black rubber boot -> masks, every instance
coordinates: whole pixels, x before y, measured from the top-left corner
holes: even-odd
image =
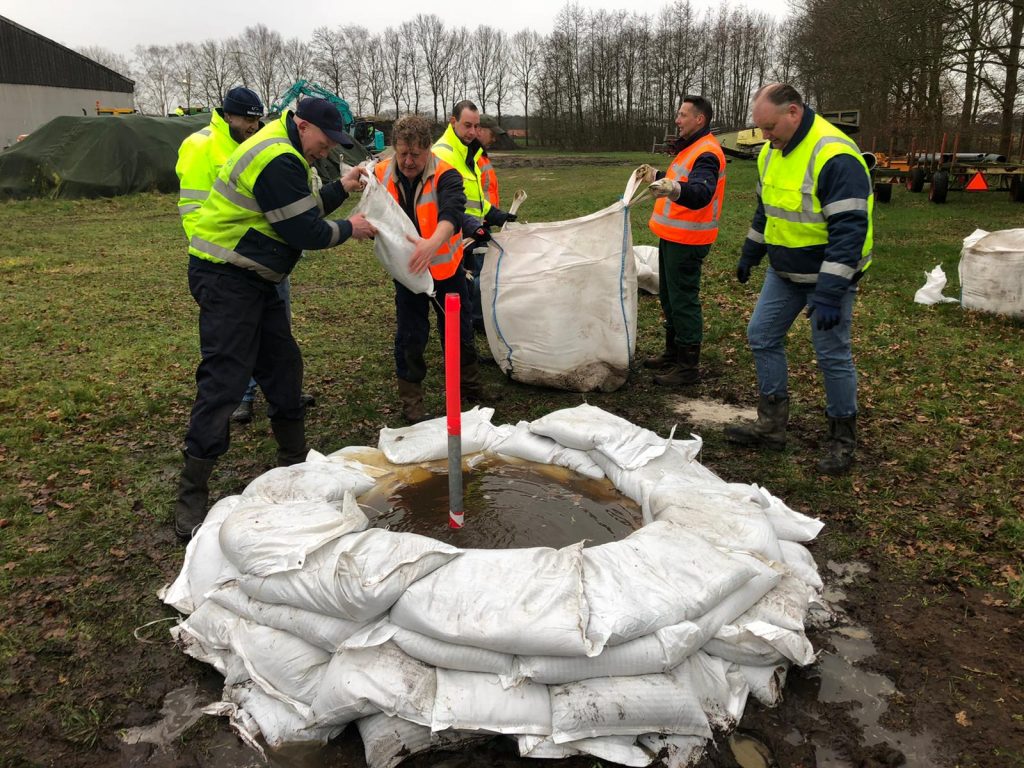
[[[254,416],[254,405],[253,401],[243,400],[231,415],[231,421],[235,423],[244,424],[251,422]]]
[[[418,382],[413,382],[399,378],[398,383],[399,396],[402,404],[402,416],[408,424],[415,424],[431,418],[426,414],[423,402],[423,393],[422,384]]]
[[[756,423],[729,425],[724,429],[726,438],[735,443],[774,450],[784,450],[786,443],[786,432],[789,415],[789,398],[761,395],[759,400]]]
[[[271,419],[271,425],[273,433],[278,444],[277,463],[279,467],[294,465],[305,461],[309,450],[306,442],[304,420]]]
[[[675,342],[675,332],[666,328],[665,341],[665,349],[661,354],[647,358],[642,362],[643,367],[661,372],[667,370],[677,362],[677,348]]]
[[[849,472],[854,462],[854,456],[856,445],[856,415],[842,419],[828,418],[829,428],[828,450],[826,455],[818,463],[818,468],[821,473],[832,475],[844,475]]]
[[[174,531],[181,540],[189,540],[195,528],[202,524],[206,516],[209,498],[208,482],[217,459],[200,459],[183,452],[184,466],[179,482],[178,495],[174,509]]]
[[[487,398],[487,393],[480,378],[479,365],[475,358],[467,361],[464,356],[460,374],[460,392],[463,403],[479,404]]]
[[[699,364],[701,345],[697,344],[677,347],[676,362],[662,372],[653,376],[654,383],[661,386],[692,386],[700,383],[700,375]]]

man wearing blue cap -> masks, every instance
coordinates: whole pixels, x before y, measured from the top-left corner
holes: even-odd
[[[359,166],[314,192],[312,163],[325,157],[334,145],[353,146],[338,109],[326,99],[305,99],[240,144],[222,166],[194,225],[190,241],[189,286],[198,305],[201,359],[196,375],[197,393],[184,443],[184,462],[174,514],[175,533],[186,540],[205,517],[209,494],[208,483],[215,461],[229,448],[229,421],[252,375],[267,398],[271,426],[278,445],[277,464],[284,466],[304,461],[307,452],[301,387],[303,363],[277,285],[288,277],[304,250],[328,249],[351,238],[366,239],[377,232],[360,213],[346,220],[324,218],[364,184],[365,168]]]

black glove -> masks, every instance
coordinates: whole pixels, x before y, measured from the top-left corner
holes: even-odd
[[[506,218],[504,223],[513,222],[517,222],[517,214],[511,213],[507,213]]]
[[[748,282],[751,274],[752,266],[741,258],[737,266],[736,273],[737,279],[739,283],[744,284]]]
[[[807,314],[808,317],[814,316],[811,322],[816,322],[816,326],[819,331],[828,331],[841,323],[841,314],[840,307],[831,303],[826,303],[816,297],[813,296]]]
[[[474,231],[471,235],[474,247],[486,244],[491,240],[491,233],[487,227],[481,226]]]

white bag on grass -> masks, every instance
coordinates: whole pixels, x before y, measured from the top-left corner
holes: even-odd
[[[456,559],[411,585],[391,609],[390,621],[402,627],[436,639],[511,654],[530,654],[574,656],[596,653],[584,635],[587,619],[587,603],[584,597],[582,569],[582,542],[557,550],[543,547],[502,550],[466,550]]]
[[[639,289],[657,296],[659,292],[659,254],[657,246],[639,245],[634,245],[633,249],[636,260],[638,284]]]
[[[249,596],[266,602],[293,606],[353,621],[366,621],[382,615],[416,581],[459,555],[459,549],[427,537],[409,533],[370,529],[359,533],[349,534],[312,553],[301,569],[263,577],[244,575],[238,577],[239,586]]]
[[[961,304],[964,309],[974,309],[1006,315],[1012,317],[1024,317],[1024,229],[1013,229],[986,233],[980,230],[965,238],[958,269],[961,288]]]
[[[941,265],[937,265],[929,272],[925,272],[926,283],[914,294],[914,302],[919,304],[930,305],[938,303],[956,303],[957,299],[950,297],[943,296],[942,292],[946,285],[947,279]]]
[[[634,173],[630,178],[621,200],[593,214],[568,221],[518,224],[492,236],[480,277],[484,321],[491,352],[503,372],[517,381],[572,391],[615,391],[627,380],[636,342],[637,318],[637,278],[632,246],[629,203],[641,183]]]
[[[433,280],[428,269],[417,275],[409,270],[408,265],[416,244],[421,238],[414,225],[402,208],[382,184],[378,182],[371,166],[361,198],[353,213],[362,213],[378,231],[374,239],[374,254],[392,277],[414,293],[434,294]],[[397,173],[396,161],[391,159],[391,169]]]
[[[346,534],[364,530],[368,527],[368,519],[356,503],[351,493],[346,491],[344,502],[337,504],[325,501],[295,501],[287,504],[260,501],[257,497],[246,499],[225,520],[220,530],[220,543],[226,557],[243,575],[266,576],[301,568],[310,553]]]

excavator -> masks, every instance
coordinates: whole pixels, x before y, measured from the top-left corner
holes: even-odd
[[[326,99],[336,106],[344,121],[346,132],[350,132],[355,121],[348,103],[338,95],[315,83],[304,79],[299,79],[288,88],[268,109],[268,114],[280,114],[293,103],[303,96],[317,97]]]

